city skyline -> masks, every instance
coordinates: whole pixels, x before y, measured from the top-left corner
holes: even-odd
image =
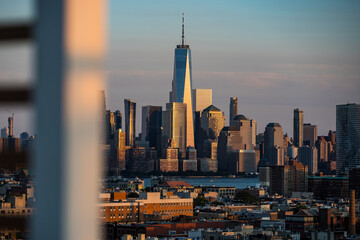
[[[173,2],[162,0],[139,3],[111,0],[76,1],[70,0],[55,1],[37,0],[21,4],[23,0],[5,0],[0,9],[0,66],[1,95],[0,120],[0,204],[1,236],[7,239],[47,239],[51,236],[56,239],[157,240],[181,240],[312,239],[358,239],[360,235],[360,153],[360,29],[360,2],[327,0],[292,2],[280,0],[271,2],[265,1],[208,0]]]
[[[206,4],[202,1],[195,3],[186,1],[180,7],[163,1],[139,5],[132,3],[121,3],[110,1],[108,61],[107,107],[113,111],[119,109],[124,113],[122,103],[125,98],[133,99],[138,104],[136,134],[140,133],[140,106],[152,105],[165,107],[171,87],[171,81],[173,68],[174,46],[180,43],[181,13],[185,12],[187,24],[185,31],[187,43],[192,45],[193,79],[193,88],[205,88],[213,90],[213,104],[221,109],[225,114],[227,123],[229,118],[228,107],[230,97],[238,97],[239,113],[258,122],[257,132],[262,132],[269,122],[278,122],[283,128],[284,133],[292,137],[292,110],[300,107],[304,112],[304,122],[318,125],[319,136],[336,129],[336,105],[351,102],[360,102],[358,91],[360,87],[360,68],[359,49],[360,35],[357,27],[360,19],[357,13],[360,8],[359,2],[351,1],[347,4],[331,1],[272,4],[264,2],[256,3],[247,2],[243,3],[232,2],[228,4],[211,1]],[[3,54],[0,57],[1,79],[21,81],[32,73],[30,59],[32,53],[28,45],[20,44],[9,49],[0,49]],[[32,115],[27,111],[10,108],[14,115],[15,136],[24,131],[28,131],[33,134],[31,129]],[[10,13],[18,12],[22,18],[32,18],[31,10],[13,0]],[[0,115],[0,124],[6,127],[8,112],[2,108]],[[1,14],[3,19],[10,14]]]

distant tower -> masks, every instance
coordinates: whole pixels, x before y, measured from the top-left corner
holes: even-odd
[[[293,126],[293,131],[294,145],[297,147],[302,147],[303,143],[303,112],[301,109],[297,108],[298,109],[294,109]]]
[[[349,168],[354,168],[360,165],[360,104],[354,104],[337,105],[336,108],[336,173],[338,174],[347,173]]]
[[[185,45],[184,34],[184,16],[183,14],[182,23],[182,38],[181,45],[177,45],[175,50],[174,65],[174,69],[172,85],[172,90],[170,93],[170,102],[184,103],[187,105],[186,124],[186,146],[190,146],[194,147],[194,129],[192,103],[192,72],[191,55],[191,51],[189,45]]]
[[[230,126],[235,128],[239,131],[242,138],[242,142],[244,145],[244,150],[254,150],[254,149],[256,145],[256,131],[257,133],[256,126],[256,122],[255,120],[246,118],[245,116],[240,114],[241,115],[236,115],[232,121],[230,122]]]
[[[307,123],[303,124],[303,140],[305,144],[314,147],[315,145],[315,143],[318,137],[318,129],[317,125],[311,125],[310,123]]]
[[[115,127],[115,131],[119,129],[122,129],[122,115],[120,111],[118,110],[114,112],[114,117]]]
[[[142,141],[147,141],[149,142],[149,146],[150,148],[154,147],[157,151],[157,152],[160,157],[161,151],[161,138],[162,116],[162,106],[153,106],[147,105],[149,106],[143,106],[142,109],[142,130],[141,135]]]
[[[8,138],[9,134],[9,130],[8,127],[5,127],[1,129],[1,138]]]
[[[108,143],[110,143],[110,139],[113,139],[114,135],[115,124],[114,119],[114,112],[113,114],[110,110],[106,110],[105,117],[106,136],[106,139]]]
[[[318,170],[318,162],[317,158],[318,156],[317,149],[313,147],[309,146],[303,146],[298,149],[298,161],[302,163],[307,166],[308,166],[309,173],[315,174]]]
[[[13,125],[14,117],[14,113],[12,113],[12,116],[8,118],[8,124],[9,132],[9,136],[7,137],[12,138],[14,137],[13,132]]]
[[[349,233],[350,237],[351,235],[355,236],[356,234],[356,209],[355,194],[355,190],[350,190],[350,199],[349,216]]]
[[[281,125],[278,123],[270,123],[266,126],[264,135],[265,153],[266,156],[266,150],[272,147],[276,146],[283,147],[283,131]]]
[[[126,141],[126,145],[132,147],[135,145],[135,129],[136,109],[136,103],[129,99],[125,99],[124,101],[125,109],[125,125]]]
[[[270,156],[268,155],[271,148],[276,147],[276,146],[282,148],[284,144],[283,143],[283,131],[281,125],[278,123],[268,123],[265,129],[264,136],[264,152],[265,158],[269,158]]]
[[[209,106],[203,110],[201,117],[201,127],[204,132],[205,136],[205,140],[209,139],[213,140],[217,140],[218,136],[219,136],[220,132],[225,125],[225,117],[221,110],[213,105]]]
[[[236,97],[231,97],[230,100],[230,110],[229,125],[230,125],[232,120],[234,120],[234,117],[238,115],[238,98]]]

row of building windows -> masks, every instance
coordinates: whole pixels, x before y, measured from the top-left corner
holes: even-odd
[[[133,218],[133,215],[131,214],[117,214],[119,215],[115,214],[110,214],[109,218],[111,219],[115,219],[116,217],[121,218]],[[106,217],[106,215],[104,214],[100,216],[100,219],[105,219]],[[139,214],[135,214],[137,215],[134,215],[137,219],[138,215]]]
[[[194,210],[190,209],[179,209],[175,210],[166,210],[154,211],[154,213],[163,214],[170,214],[185,213],[190,213]],[[145,210],[145,214],[148,214],[148,211]]]
[[[32,213],[32,210],[30,209],[26,209],[28,210],[24,209],[20,210],[20,209],[13,210],[9,209],[10,210],[2,210],[1,209],[0,214],[24,214],[28,213],[28,214]]]
[[[162,207],[172,207],[187,206],[192,206],[192,202],[183,202],[179,203],[160,203],[159,206]],[[151,204],[145,204],[145,207],[151,206]],[[155,202],[153,205],[154,209],[156,206]]]
[[[125,210],[125,209],[129,211],[129,210],[133,210],[133,207],[132,206],[128,207],[130,206],[125,207],[123,206],[118,206],[118,210],[122,210],[121,211]],[[110,212],[111,211],[115,211],[117,207],[115,206],[111,207],[109,207]],[[100,211],[106,211],[106,207],[102,207],[101,206]],[[139,209],[137,208],[139,207],[135,207],[135,210]]]

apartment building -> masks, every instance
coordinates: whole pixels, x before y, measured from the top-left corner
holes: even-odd
[[[177,196],[168,196],[162,197],[160,192],[140,192],[138,199],[125,199],[118,201],[105,201],[98,204],[100,212],[100,220],[103,222],[141,222],[148,219],[151,219],[152,216],[164,216],[169,218],[178,216],[182,215],[189,216],[193,216],[193,198],[181,198]]]

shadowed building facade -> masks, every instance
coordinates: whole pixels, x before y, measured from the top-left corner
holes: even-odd
[[[121,110],[116,110],[114,113],[115,130],[115,131],[119,129],[122,129],[122,115],[120,111]]]
[[[318,157],[317,149],[313,147],[309,146],[303,146],[298,149],[298,160],[305,165],[307,165],[309,169],[309,173],[315,174],[318,170],[318,164],[317,155]]]
[[[283,137],[284,139],[283,131],[281,125],[278,123],[268,123],[265,129],[264,136],[264,157],[268,159],[271,162],[279,162],[278,158],[274,159],[272,158],[275,156],[278,156],[277,153],[280,152],[275,149],[282,148],[283,148],[284,142]],[[278,165],[284,165],[282,164],[275,164]],[[275,155],[274,155],[274,151],[276,152]],[[280,161],[280,162],[284,162],[282,161],[284,160]]]
[[[318,129],[317,125],[311,125],[310,123],[306,123],[304,124],[303,125],[303,144],[314,147],[318,136]]]
[[[159,156],[161,152],[161,138],[162,116],[162,107],[160,106],[152,106],[148,105],[150,106],[143,106],[142,109],[142,131],[141,135],[142,141],[148,141],[149,143],[149,147],[151,148],[155,148],[157,151]]]
[[[308,166],[305,166],[301,163],[297,161],[292,161],[289,165],[281,166],[270,166],[270,184],[269,193],[272,195],[278,194],[287,197],[291,196],[292,192],[306,192],[308,189]]]
[[[293,124],[293,131],[294,145],[297,147],[302,147],[303,143],[303,112],[301,109],[297,108],[298,109],[294,109]]]
[[[234,127],[224,127],[221,131],[218,140],[217,152],[218,164],[218,170],[219,172],[228,171],[232,172],[236,170],[236,166],[230,164],[231,162],[231,155],[232,151],[237,151],[243,149],[244,149],[244,145],[242,142],[242,138],[238,129]]]
[[[229,124],[230,126],[231,122],[234,118],[234,117],[238,115],[238,98],[236,97],[232,97],[230,98],[229,111]]]
[[[360,165],[360,104],[351,103],[353,104],[336,105],[336,174],[348,173],[348,168],[354,168]]]

